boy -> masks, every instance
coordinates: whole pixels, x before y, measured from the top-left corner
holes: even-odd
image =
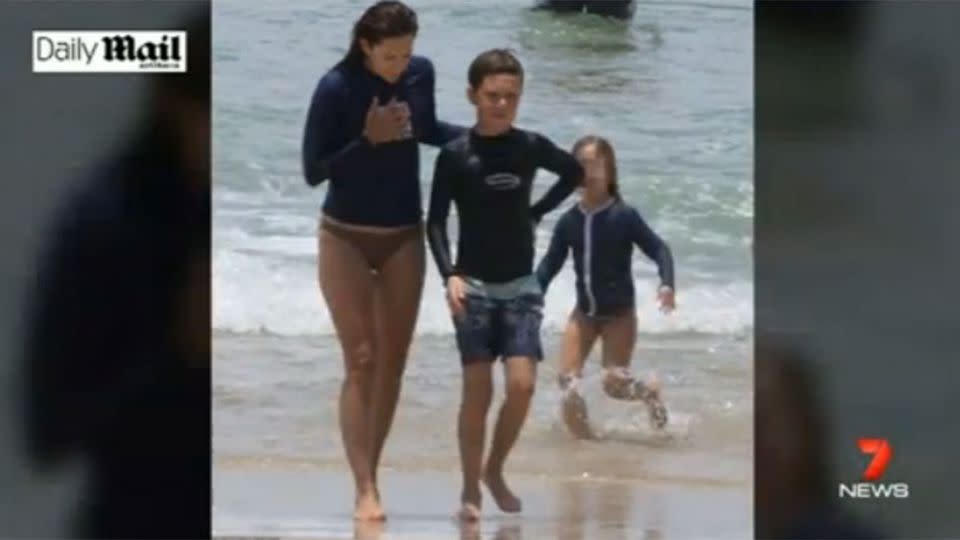
[[[537,362],[543,358],[539,335],[542,318],[543,295],[533,271],[535,225],[574,191],[581,181],[583,170],[577,160],[541,135],[513,127],[523,86],[523,66],[508,50],[492,49],[481,54],[469,65],[467,97],[476,108],[476,123],[469,132],[446,145],[437,157],[427,224],[430,248],[446,287],[464,372],[462,403],[457,426],[464,482],[459,517],[465,521],[478,521],[481,503],[480,476],[501,510],[512,513],[521,512],[521,502],[508,488],[503,478],[503,465],[525,421],[533,393]],[[486,417],[492,396],[492,365],[498,357],[505,363],[506,397],[499,414],[486,467],[483,462]],[[554,172],[560,177],[540,201],[530,206],[531,186],[538,167]],[[446,228],[451,202],[455,202],[459,219],[459,235],[456,265],[452,262]]]

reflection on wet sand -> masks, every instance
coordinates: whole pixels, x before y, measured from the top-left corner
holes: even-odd
[[[558,511],[557,530],[557,540],[586,540],[600,536],[599,531],[587,531],[588,523],[594,526],[602,525],[604,529],[603,537],[612,540],[626,540],[631,537],[630,531],[643,530],[643,540],[661,540],[663,536],[658,517],[659,507],[655,498],[650,499],[652,514],[641,524],[630,523],[636,516],[634,505],[634,485],[623,482],[602,482],[598,483],[576,482],[566,482],[559,485],[557,507]]]
[[[523,528],[522,523],[509,521],[496,524],[496,528],[491,540],[522,540],[523,536]],[[460,540],[480,540],[483,538],[481,532],[481,524],[477,522],[458,522],[460,534]]]
[[[390,471],[381,496],[390,503],[389,519],[384,523],[354,523],[349,503],[341,496],[351,483],[347,474],[340,471],[279,471],[245,469],[239,472],[219,470],[215,480],[220,501],[217,509],[222,518],[215,525],[213,535],[218,538],[259,535],[318,540],[353,538],[357,540],[524,540],[663,540],[669,538],[695,538],[710,530],[710,537],[718,540],[748,537],[749,533],[749,496],[744,489],[727,486],[701,486],[660,482],[586,478],[563,480],[516,475],[516,490],[523,495],[524,507],[521,515],[502,514],[490,498],[484,500],[481,522],[461,525],[454,517],[460,487],[458,477],[447,473]]]
[[[354,540],[379,540],[385,532],[385,522],[381,521],[354,521]]]
[[[559,484],[557,508],[558,509],[557,536],[558,540],[585,540],[584,530],[586,521],[586,495],[581,484],[577,482]]]
[[[554,526],[555,540],[588,540],[601,537],[605,540],[632,540],[637,538],[636,533],[642,530],[641,540],[661,540],[665,538],[660,517],[662,510],[657,497],[651,496],[643,501],[644,515],[641,523],[637,523],[637,502],[634,492],[637,486],[624,482],[588,482],[573,481],[558,484],[555,498],[557,517]],[[522,540],[524,536],[524,525],[521,517],[509,516],[493,523],[456,521],[460,540]],[[386,529],[384,522],[356,522],[354,540],[381,540]],[[536,533],[538,538],[547,538],[538,527]],[[493,532],[492,536],[483,534],[484,530]]]

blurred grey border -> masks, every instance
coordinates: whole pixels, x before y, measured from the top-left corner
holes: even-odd
[[[797,20],[765,28],[768,21],[757,19],[756,272],[756,332],[791,332],[806,337],[825,396],[823,405],[831,422],[829,455],[836,481],[856,482],[868,458],[856,448],[856,437],[888,437],[895,450],[885,480],[911,483],[911,499],[843,502],[848,509],[894,538],[960,538],[960,518],[952,492],[959,475],[951,464],[960,436],[955,410],[960,409],[960,383],[955,373],[960,340],[960,257],[956,237],[960,220],[960,1],[875,2],[865,11],[859,38],[829,25],[826,17],[801,29]],[[755,369],[765,369],[760,358]]]
[[[0,2],[0,48],[4,66],[0,88],[0,295],[0,380],[6,389],[10,388],[19,340],[25,279],[32,277],[33,265],[54,205],[72,181],[77,181],[121,143],[140,116],[145,77],[137,74],[88,75],[31,73],[31,32],[36,29],[164,29],[178,25],[189,8],[188,3],[174,0],[92,1],[23,1]],[[53,538],[63,534],[64,521],[74,510],[74,501],[81,478],[74,470],[37,478],[28,470],[20,452],[14,391],[0,391],[3,406],[0,410],[0,537],[32,537]]]

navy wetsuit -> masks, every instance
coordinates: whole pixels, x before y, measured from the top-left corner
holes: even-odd
[[[458,345],[464,360],[516,356],[542,358],[539,331],[542,315],[542,294],[534,273],[534,224],[565,200],[581,181],[583,170],[574,157],[541,135],[518,129],[496,136],[481,136],[472,131],[445,146],[437,159],[427,224],[429,243],[440,274],[445,278],[455,274],[462,276],[468,284],[465,316],[455,319]],[[536,204],[529,204],[536,170],[541,168],[557,173],[560,178]],[[447,232],[447,220],[452,202],[456,204],[459,221],[459,237],[456,264],[452,260]]]
[[[438,121],[436,117],[434,92],[435,80],[434,68],[428,59],[414,55],[402,77],[394,85],[387,82],[361,65],[343,61],[321,78],[313,94],[304,132],[302,155],[305,180],[309,186],[318,186],[326,180],[331,180],[323,207],[324,213],[341,222],[359,225],[387,227],[400,227],[418,224],[422,218],[418,142],[440,146],[462,134],[465,128]],[[362,135],[367,113],[375,95],[383,106],[394,98],[408,105],[412,113],[407,139],[372,146]]]
[[[28,321],[23,385],[28,439],[34,459],[49,466],[79,452],[90,462],[88,487],[82,499],[79,538],[197,537],[209,530],[209,492],[196,490],[197,476],[209,473],[209,369],[191,369],[210,357],[194,358],[173,340],[191,263],[209,257],[210,189],[190,189],[189,173],[176,165],[179,139],[160,136],[161,127],[153,127],[121,156],[87,180],[76,184],[59,213],[38,271]]]
[[[563,214],[556,225],[548,251],[537,267],[537,277],[544,292],[564,264],[568,253],[572,248],[576,278],[577,309],[589,317],[604,317],[615,316],[635,307],[635,294],[632,271],[633,246],[639,247],[646,256],[657,263],[662,285],[674,288],[674,267],[672,254],[668,246],[647,224],[636,209],[619,199],[611,199],[608,203],[592,211],[586,211],[579,204]]]

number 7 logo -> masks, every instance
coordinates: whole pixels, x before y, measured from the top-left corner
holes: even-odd
[[[863,474],[863,480],[868,481],[876,481],[882,477],[892,456],[892,448],[886,439],[873,439],[863,438],[858,440],[858,444],[860,451],[873,456]]]

